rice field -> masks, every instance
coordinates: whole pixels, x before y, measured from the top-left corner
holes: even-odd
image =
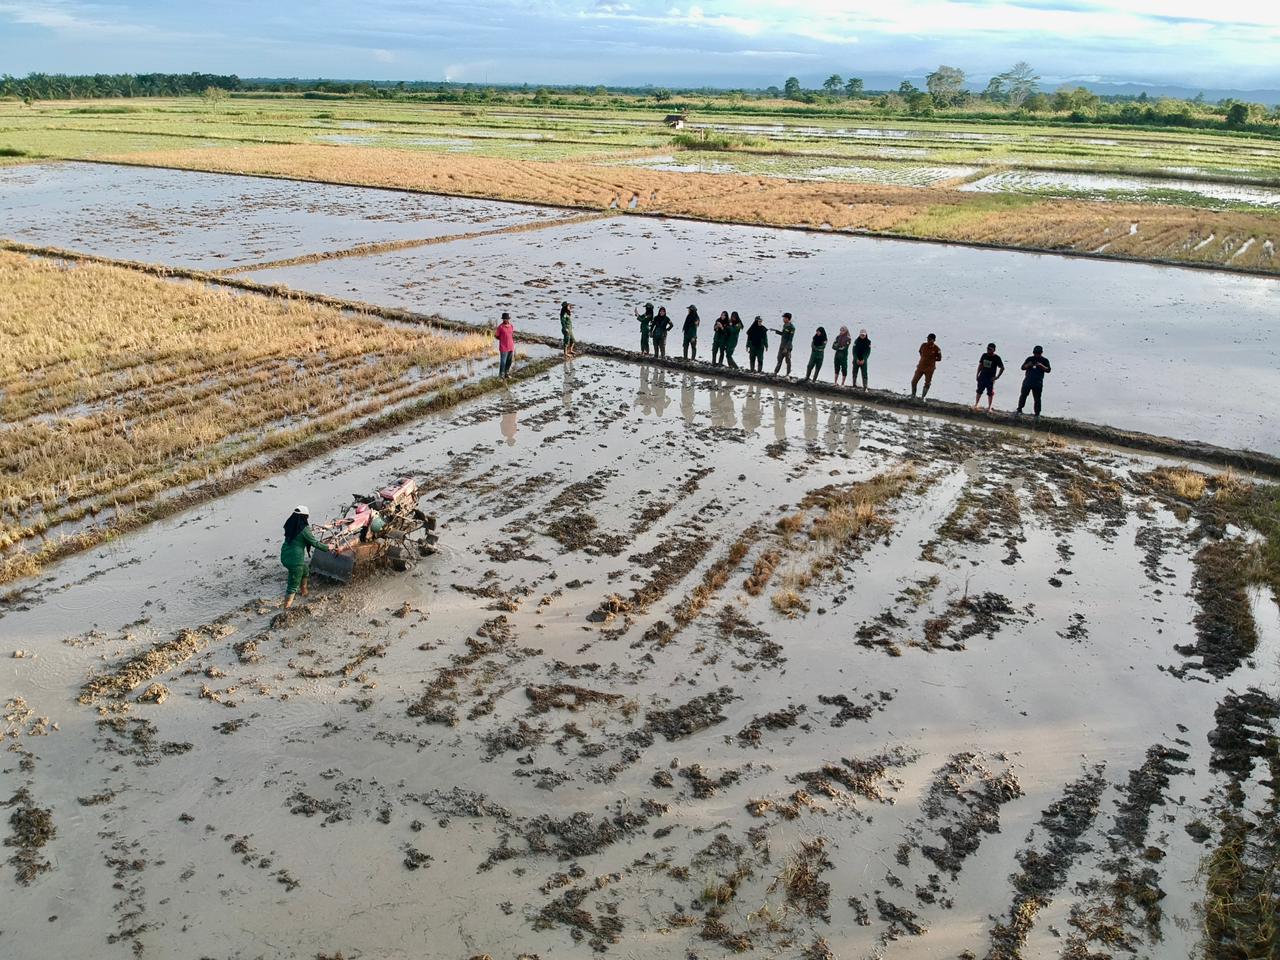
[[[1252,272],[1280,273],[1280,221],[1272,210],[1201,209],[1171,204],[1101,203],[1087,200],[1046,198],[1017,193],[985,193],[938,187],[926,189],[890,184],[794,180],[749,174],[676,172],[616,164],[547,163],[359,147],[302,145],[228,148],[147,153],[121,158],[135,163],[228,173],[245,173],[612,211],[672,215],[710,221],[864,232],[1016,248],[1096,254],[1150,261],[1212,265]]]
[[[189,99],[132,100],[125,104],[62,102],[0,104],[0,144],[38,156],[71,158],[204,145],[322,144],[540,161],[608,162],[618,158],[653,157],[680,151],[661,119],[666,110],[579,109],[359,101],[309,101],[301,98],[238,97],[215,108]],[[1270,139],[1203,132],[985,123],[970,121],[914,121],[870,115],[857,121],[821,116],[782,116],[775,121],[746,113],[700,114],[694,106],[686,134],[743,140],[739,153],[758,156],[761,168],[752,170],[740,156],[732,171],[789,177],[786,161],[823,158],[837,162],[815,166],[855,166],[884,161],[904,168],[957,166],[987,169],[1086,171],[1159,177],[1182,176],[1228,183],[1280,186],[1280,144]],[[900,182],[931,185],[907,171]]]
[[[7,347],[0,355],[0,459],[7,465],[0,484],[0,582],[24,571],[82,525],[146,506],[194,483],[215,480],[228,468],[260,461],[449,389],[468,376],[470,363],[491,349],[489,337],[390,327],[386,323],[294,301],[243,296],[100,265],[71,266],[0,251],[0,330]]]
[[[1026,193],[1046,196],[1112,200],[1124,202],[1175,202],[1190,206],[1199,205],[1244,209],[1256,207],[1280,208],[1280,189],[1191,179],[1159,179],[1107,174],[1036,171],[1005,171],[989,174],[960,186],[961,190],[994,193]]]

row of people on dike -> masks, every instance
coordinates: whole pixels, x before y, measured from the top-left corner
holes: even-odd
[[[781,328],[768,327],[758,314],[746,328],[737,311],[722,311],[713,324],[711,364],[740,370],[734,355],[744,332],[750,371],[763,373],[770,332],[779,337],[774,374],[792,375],[792,358],[796,329],[791,313],[782,313]],[[853,387],[868,390],[871,340],[865,328],[854,338],[844,325],[830,343],[833,355],[833,384],[848,386],[851,360]],[[675,325],[664,308],[648,304],[634,312],[640,326],[642,354],[666,358],[666,338]],[[1041,346],[1037,345],[1021,366],[1024,376],[1016,412],[1022,414],[1029,397],[1033,398],[1035,417],[1041,414],[1044,377],[1052,368]],[[931,332],[918,349],[918,362],[911,381],[911,396],[926,399],[935,373],[944,356],[935,335]],[[979,409],[985,392],[988,412],[993,408],[996,382],[1004,375],[1005,366],[993,342],[978,359],[974,409]],[[500,377],[508,377],[514,355],[514,329],[508,313],[504,313],[496,333],[500,356]],[[818,383],[829,339],[824,327],[819,326],[813,335],[804,380]],[[690,304],[682,329],[684,359],[696,360],[700,319],[696,306]],[[572,305],[563,301],[559,310],[564,356],[574,357],[576,344],[572,322]]]

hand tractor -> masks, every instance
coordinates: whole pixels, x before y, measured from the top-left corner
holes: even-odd
[[[311,572],[345,583],[367,570],[385,563],[398,572],[413,568],[419,558],[434,554],[438,540],[436,516],[419,509],[419,493],[417,481],[411,478],[399,478],[386,487],[369,495],[356,494],[340,518],[312,528],[316,536],[330,548],[329,552],[315,551],[310,560]]]

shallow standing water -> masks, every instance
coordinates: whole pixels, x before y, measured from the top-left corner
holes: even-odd
[[[1046,412],[1164,435],[1280,452],[1280,425],[1259,398],[1280,394],[1280,281],[1184,269],[761,228],[622,217],[518,235],[495,236],[387,255],[248,273],[249,279],[484,323],[509,309],[520,328],[558,336],[558,303],[565,298],[576,305],[575,334],[583,340],[639,348],[634,310],[645,301],[666,306],[677,326],[668,338],[668,353],[680,354],[680,328],[689,304],[699,306],[699,354],[710,355],[711,325],[721,310],[737,310],[747,324],[758,313],[775,329],[783,311],[793,312],[798,328],[793,366],[803,376],[811,335],[820,324],[832,338],[843,324],[855,335],[864,326],[871,336],[870,383],[877,387],[908,391],[919,345],[928,332],[936,332],[944,355],[931,396],[971,403],[977,357],[994,340],[1009,370],[998,386],[997,405],[1005,410],[1016,405],[1021,363],[1039,343],[1055,367],[1045,387]],[[828,348],[821,377],[831,379],[834,361]],[[747,366],[745,342],[739,342],[736,362]]]
[[[77,163],[55,163],[0,169],[0,235],[27,243],[90,252],[109,257],[203,269],[218,269],[352,247],[367,243],[436,237],[511,226],[562,216],[562,212],[543,207],[415,193],[169,170]]]
[[[60,728],[12,740],[32,762],[0,764],[1,797],[25,785],[58,829],[42,852],[52,866],[26,887],[3,877],[5,956],[196,957],[334,957],[592,956],[555,908],[574,889],[594,924],[619,920],[615,957],[720,956],[699,934],[703,888],[736,870],[746,874],[724,922],[755,937],[755,956],[796,958],[819,935],[840,955],[920,960],[986,952],[992,919],[1006,915],[1024,853],[1045,844],[1039,816],[1084,772],[1105,763],[1105,792],[1072,876],[1105,879],[1129,778],[1153,743],[1185,743],[1192,761],[1156,794],[1149,836],[1165,901],[1161,941],[1143,942],[1138,957],[1188,957],[1194,940],[1195,863],[1203,851],[1184,827],[1207,815],[1210,716],[1224,687],[1264,681],[1271,663],[1243,666],[1226,682],[1175,678],[1166,668],[1192,634],[1185,524],[1163,511],[1052,519],[1023,488],[1019,518],[990,518],[974,539],[939,535],[961,502],[1055,467],[1045,458],[1017,462],[1020,438],[776,390],[589,359],[331,455],[58,564],[0,620],[30,655],[0,660],[4,696],[17,694]],[[445,548],[411,575],[377,575],[343,588],[319,586],[292,617],[277,618],[279,520],[304,495],[319,516],[401,472],[430,475]],[[777,538],[772,521],[813,489],[865,479],[928,451],[923,486],[883,512],[892,524],[828,568],[808,592],[811,609],[791,620],[742,588],[747,570]],[[124,737],[76,695],[86,677],[216,617],[233,629],[162,675],[169,699],[127,707]],[[880,796],[822,795],[792,818],[749,812],[753,799],[782,804],[814,769],[901,749]],[[665,643],[651,638],[729,545],[747,532],[760,537],[702,615]],[[829,918],[805,912],[772,884],[806,840],[826,843]],[[999,592],[1011,606],[983,628],[938,648],[922,641],[931,616],[952,617],[960,598]],[[1020,786],[981,821],[954,872],[935,867],[929,851],[974,823],[970,791],[1005,773]],[[591,618],[603,599],[649,582],[661,596],[609,623]],[[667,735],[650,732],[651,714],[711,696],[724,702]],[[1035,933],[1072,932],[1061,916],[1086,895],[1063,883]],[[552,539],[555,520],[599,518],[585,550]],[[643,816],[618,834],[545,830],[579,812],[592,824]],[[444,678],[453,723],[412,712]],[[1101,451],[1082,462],[1121,474],[1153,463]],[[856,632],[879,622],[902,648],[894,655]],[[1139,531],[1167,540],[1167,549],[1145,570]],[[791,710],[794,722],[743,736],[762,715]],[[511,639],[485,649],[476,639],[499,620]],[[571,691],[542,709],[531,694],[557,684]],[[921,930],[904,933],[888,908],[911,910]],[[757,913],[767,902],[788,932],[769,931]],[[865,924],[848,897],[871,907]],[[663,582],[681,555],[693,562]],[[457,661],[480,645],[481,663]]]
[[[694,302],[701,309],[700,356],[710,354],[710,325],[720,310],[738,310],[747,323],[758,312],[775,328],[784,309],[794,313],[799,328],[793,370],[802,375],[814,327],[868,329],[873,342],[871,385],[905,391],[925,333],[936,332],[945,355],[932,392],[939,399],[971,401],[977,356],[993,339],[1010,371],[998,386],[997,405],[1005,410],[1016,404],[1020,363],[1039,342],[1055,366],[1045,388],[1046,412],[1182,438],[1280,453],[1280,429],[1266,399],[1280,394],[1280,280],[1137,264],[786,230],[625,217],[504,235],[503,227],[557,219],[563,210],[382,190],[161,170],[81,164],[50,164],[0,169],[0,236],[119,257],[198,267],[244,266],[382,240],[446,237],[483,229],[493,235],[385,254],[249,272],[249,279],[485,324],[509,309],[519,328],[558,336],[557,306],[562,299],[576,304],[579,339],[639,348],[634,309],[645,301],[666,305],[675,323],[668,352],[678,354],[685,307]],[[828,349],[821,376],[831,378],[833,357]],[[738,344],[737,362],[746,366],[745,343]]]

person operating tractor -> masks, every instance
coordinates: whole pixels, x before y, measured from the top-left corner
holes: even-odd
[[[285,538],[280,553],[280,559],[288,574],[284,607],[289,608],[293,604],[296,594],[300,593],[304,596],[308,594],[309,558],[312,548],[327,552],[330,548],[316,537],[309,527],[309,511],[306,506],[298,505],[284,523]]]

